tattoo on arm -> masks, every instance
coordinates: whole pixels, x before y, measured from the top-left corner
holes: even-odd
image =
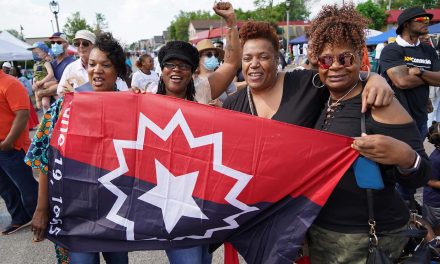
[[[397,78],[402,78],[408,76],[408,68],[404,65],[400,65],[402,66],[397,66],[390,69],[393,76]]]
[[[231,38],[232,32],[229,32],[228,37],[228,38],[225,49],[226,50],[225,54],[226,52],[226,57],[229,58],[230,58],[231,54],[233,51],[233,47],[231,45]]]

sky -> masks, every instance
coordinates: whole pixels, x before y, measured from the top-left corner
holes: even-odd
[[[214,0],[58,0],[60,10],[58,16],[60,31],[68,18],[72,13],[79,11],[82,17],[86,19],[89,25],[93,25],[95,18],[95,13],[103,13],[108,22],[108,31],[112,31],[113,35],[124,43],[129,44],[140,39],[147,39],[157,35],[162,35],[162,31],[166,30],[179,11],[212,10]],[[41,37],[50,36],[53,32],[51,22],[52,19],[54,29],[56,30],[55,19],[49,8],[49,0],[0,0],[0,4],[2,16],[0,23],[0,30],[14,29],[20,32],[20,25],[23,25],[23,33],[25,37]],[[322,5],[338,2],[342,3],[342,0],[312,0],[311,8],[312,16],[316,14]],[[235,8],[241,8],[245,10],[250,10],[254,9],[253,0],[230,0]],[[274,0],[275,4],[281,2],[281,0]]]

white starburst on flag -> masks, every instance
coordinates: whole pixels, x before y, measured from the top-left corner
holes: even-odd
[[[222,164],[222,132],[215,133],[195,138],[188,125],[182,112],[179,108],[163,130],[142,113],[140,113],[137,137],[136,141],[114,139],[113,142],[119,165],[119,167],[103,176],[98,179],[100,183],[117,197],[117,199],[107,215],[106,218],[115,223],[125,227],[127,240],[134,240],[134,222],[117,214],[127,198],[126,194],[111,182],[113,180],[121,176],[129,171],[122,149],[128,149],[143,150],[146,130],[147,128],[165,142],[179,125],[190,147],[195,148],[213,144],[213,170],[237,180],[234,185],[225,197],[225,200],[231,205],[242,211],[223,219],[228,225],[213,228],[207,230],[204,235],[195,235],[175,238],[175,240],[180,240],[186,238],[199,239],[210,238],[214,232],[222,230],[234,229],[239,226],[235,219],[239,216],[243,214],[258,210],[258,208],[249,206],[237,199],[238,196],[247,185],[253,176],[228,167]]]

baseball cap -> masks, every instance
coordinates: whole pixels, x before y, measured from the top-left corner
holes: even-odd
[[[76,37],[72,40],[83,39],[90,41],[93,44],[95,44],[96,36],[95,34],[88,30],[80,30],[76,32],[75,36]]]
[[[60,38],[67,42],[68,42],[68,40],[66,34],[61,32],[56,32],[50,37],[49,38],[49,39],[58,38]]]
[[[11,63],[7,62],[4,62],[2,65],[2,69],[3,67],[8,68],[12,68],[12,67]]]
[[[45,43],[41,42],[36,42],[29,48],[26,49],[28,50],[32,50],[38,48],[47,53],[49,53],[49,49]]]

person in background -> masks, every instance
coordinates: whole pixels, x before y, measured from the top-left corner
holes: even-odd
[[[216,48],[223,50],[224,46],[224,45],[223,41],[219,40],[215,40],[214,42],[213,40],[213,46]]]
[[[29,110],[28,128],[31,130],[35,128],[39,123],[38,116],[35,110],[30,97],[33,93],[32,88],[32,86],[30,82],[26,77],[22,76],[22,74],[17,65],[14,65],[14,66],[11,72],[11,75],[17,78],[23,85],[26,89],[28,94],[30,103]]]
[[[131,88],[132,77],[133,73],[133,67],[131,59],[131,53],[129,52],[125,52],[126,59],[125,62],[127,70],[126,76],[124,78],[128,85],[131,85],[127,88]]]
[[[376,48],[375,49],[375,56],[374,56],[376,68],[376,72],[380,73],[379,68],[380,63],[380,59],[381,53],[383,49],[388,43],[388,41],[385,41],[385,42],[377,44]]]
[[[12,66],[10,62],[4,62],[2,65],[2,71],[6,74],[10,74],[10,70],[12,69]]]
[[[224,55],[224,49],[215,48],[213,44],[210,39],[206,39],[199,42],[196,47],[199,53],[200,57],[200,64],[196,72],[193,77],[196,90],[201,90],[201,86],[205,86],[212,87],[211,83],[213,82],[208,79],[216,76],[211,76],[217,74],[215,70],[219,70],[222,72],[227,73],[230,75],[235,73],[230,71],[229,72],[222,70],[222,65],[220,65],[220,61],[223,61]],[[210,94],[204,95],[200,91],[196,97],[196,101],[203,103],[208,103],[212,105],[221,105],[228,95],[236,91],[236,87],[232,81],[227,87],[226,91],[222,93],[218,99],[216,98],[207,102],[207,101],[211,96]],[[228,60],[224,63],[230,63]]]
[[[7,209],[11,216],[11,223],[1,231],[2,235],[9,235],[27,226],[29,226],[37,204],[38,184],[34,178],[31,169],[25,163],[23,159],[29,145],[29,134],[27,125],[29,117],[29,97],[24,87],[17,79],[12,76],[0,71],[0,176],[0,196],[4,201]]]
[[[49,110],[51,100],[50,96],[41,96],[41,91],[58,83],[54,76],[52,65],[52,57],[49,48],[42,42],[36,42],[27,50],[31,50],[33,55],[34,63],[33,69],[34,75],[32,87],[35,95],[36,105],[38,109],[43,108],[44,113],[48,108]]]
[[[159,78],[158,74],[153,70],[154,66],[154,60],[150,55],[146,54],[140,57],[136,62],[136,67],[139,69],[132,76],[131,88],[135,88],[143,90],[152,93],[156,93],[158,88]]]
[[[426,138],[427,130],[427,105],[429,97],[429,85],[438,85],[440,82],[440,61],[435,49],[419,41],[419,36],[423,35],[428,33],[428,25],[433,16],[420,7],[412,7],[405,10],[399,15],[396,42],[389,44],[384,48],[381,54],[380,61],[381,74],[387,79],[392,86],[399,101],[416,122],[422,139]]]
[[[59,115],[63,102],[63,96],[54,103],[44,116],[27,153],[25,159],[27,165],[39,170],[38,204],[32,219],[32,229],[35,242],[43,241],[47,227],[49,214],[48,173],[48,154],[49,144],[53,129],[59,119]],[[88,79],[93,91],[98,92],[108,92],[115,91],[117,78],[125,76],[126,70],[124,61],[125,57],[122,47],[113,37],[110,33],[103,33],[97,37],[95,44],[89,55],[87,72],[88,74]],[[59,262],[70,262],[73,264],[99,264],[99,252],[71,252],[57,245],[55,246],[57,257]],[[124,264],[128,263],[128,252],[120,251],[122,252],[103,252],[103,256],[107,263],[112,264]]]
[[[58,84],[62,77],[64,71],[67,66],[76,60],[73,57],[68,55],[67,50],[69,45],[68,43],[67,36],[63,33],[59,32],[55,32],[49,39],[51,44],[51,51],[55,58],[51,63],[54,74],[54,76],[58,83],[51,85],[46,85],[44,90],[41,90],[39,94],[40,97],[51,96],[49,97],[57,96],[57,92]]]
[[[429,127],[428,132],[427,138],[429,143],[433,144],[435,148],[430,157],[432,167],[432,171],[431,178],[428,182],[423,191],[423,204],[422,211],[423,219],[427,221],[432,227],[436,236],[440,236],[440,123],[434,121],[432,125]]]

